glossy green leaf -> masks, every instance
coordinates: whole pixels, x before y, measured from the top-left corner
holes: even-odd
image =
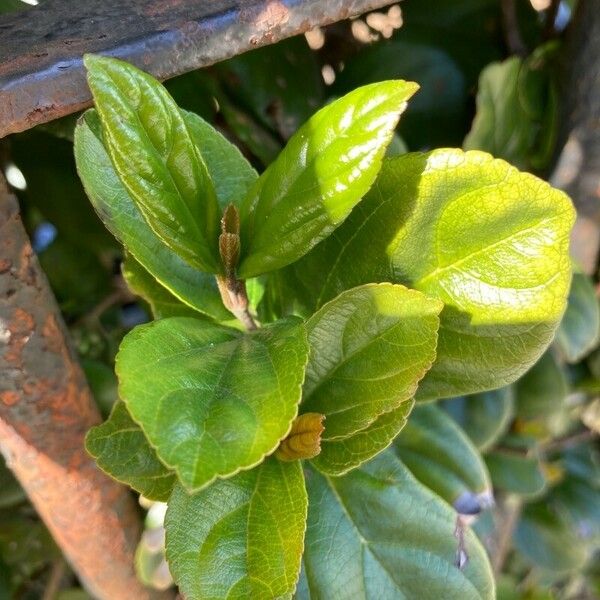
[[[340,94],[368,83],[392,79],[400,79],[419,82],[420,89],[411,102],[401,120],[400,133],[412,149],[431,147],[461,145],[467,102],[467,93],[463,74],[449,54],[435,45],[407,41],[403,38],[387,40],[361,48],[360,52],[344,61],[344,68],[337,76],[333,88],[335,93]]]
[[[515,403],[517,416],[524,419],[546,419],[562,410],[567,397],[568,389],[565,374],[550,351],[545,353],[537,363],[522,377],[515,383]]]
[[[307,475],[309,510],[303,561],[305,580],[297,593],[298,599],[319,598],[337,600],[380,600],[386,598],[417,598],[421,600],[462,600],[494,598],[494,582],[485,552],[474,534],[468,528],[465,534],[465,549],[469,559],[463,571],[456,567],[457,543],[454,533],[456,522],[456,512],[413,478],[406,467],[391,453],[384,452],[358,469],[342,477],[325,477],[312,469]]]
[[[420,482],[456,508],[458,512],[468,514],[477,514],[492,503],[491,483],[487,469],[477,450],[465,434],[445,411],[432,404],[417,406],[410,416],[407,423],[394,443],[394,449],[404,464]]]
[[[376,184],[341,227],[285,273],[296,292],[296,297],[309,311],[345,290],[367,282],[388,281],[406,284],[443,301],[436,361],[418,388],[417,400],[449,397],[498,388],[515,380],[535,362],[551,341],[565,307],[571,272],[568,245],[574,213],[569,197],[528,173],[522,173],[485,153],[443,149],[424,154],[414,153],[386,160]]]
[[[112,58],[86,55],[84,61],[88,74],[88,81],[102,125],[106,145],[113,164],[124,186],[149,225],[164,243],[191,265],[203,271],[214,273],[221,271],[218,256],[219,213],[215,190],[205,162],[193,141],[183,115],[164,87],[152,77],[129,64]]]
[[[154,318],[159,319],[177,316],[183,316],[199,318],[203,319],[204,315],[181,301],[155,279],[130,253],[126,257],[121,267],[122,274],[130,290],[145,300],[150,306]]]
[[[167,559],[176,582],[188,600],[247,599],[267,600],[275,598],[289,598],[294,590],[299,573],[307,511],[307,498],[300,461],[285,463],[271,457],[254,470],[240,473],[231,479],[218,481],[206,489],[194,495],[188,495],[181,486],[176,487],[170,500],[165,525],[167,533]]]
[[[400,115],[406,107],[408,100],[418,88],[417,84],[401,81],[388,81],[360,88],[323,108],[298,130],[275,161],[269,166],[249,192],[242,206],[242,258],[239,271],[241,278],[247,278],[280,268],[298,259],[329,234],[344,220],[374,182],[387,146],[390,141]]]
[[[447,400],[442,403],[443,408],[452,416],[480,451],[484,452],[494,445],[507,430],[509,426],[514,413],[514,394],[512,386],[507,386],[499,389],[472,395],[459,397]]]
[[[139,423],[162,462],[175,470],[185,487],[192,491],[198,490],[218,477],[227,477],[260,463],[264,456],[275,450],[280,440],[286,436],[297,413],[308,350],[304,325],[296,319],[282,321],[248,333],[191,318],[173,317],[138,327],[126,336],[120,347],[116,367],[120,383],[120,394],[135,421]]]
[[[150,445],[141,429],[131,418],[124,403],[119,401],[114,407],[107,421],[91,429],[86,436],[86,450],[96,461],[99,467],[113,478],[128,485],[150,500],[164,501],[168,499],[176,479],[175,474],[167,469],[158,459],[155,451]]]
[[[555,342],[561,353],[569,363],[576,363],[588,354],[598,344],[600,333],[600,310],[598,300],[592,280],[586,275],[582,273],[574,273],[569,294],[567,308],[556,335]]]
[[[325,305],[306,322],[310,351],[306,374],[301,412],[316,412],[326,415],[324,441],[344,438],[369,426],[382,414],[390,411],[411,400],[421,379],[435,358],[436,333],[439,323],[438,316],[443,304],[416,291],[394,284],[370,284],[346,291]]]
[[[394,284],[369,284],[347,291],[325,305],[306,322],[310,349],[301,412],[314,412],[326,415],[325,430],[321,437],[321,452],[315,460],[316,467],[327,473],[339,475],[357,466],[389,445],[402,426],[412,407],[417,386],[434,359],[441,303],[418,292]]]
[[[92,110],[86,112],[76,127],[75,136],[75,154],[78,170],[88,196],[98,214],[108,229],[144,267],[164,286],[185,303],[218,320],[231,319],[231,313],[224,307],[213,276],[193,268],[164,244],[155,234],[147,223],[118,177],[103,144],[100,124],[97,113]]]

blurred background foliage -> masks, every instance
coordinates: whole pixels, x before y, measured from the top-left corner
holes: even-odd
[[[199,114],[240,147],[257,170],[268,164],[295,130],[320,106],[361,84],[398,77],[419,82],[421,89],[403,117],[390,154],[448,146],[485,150],[543,178],[550,177],[559,123],[559,82],[564,33],[575,3],[538,0],[405,0],[386,9],[320,29],[168,81],[166,85],[181,106]],[[598,279],[576,271],[566,313],[553,345],[521,380],[506,388],[418,407],[396,444],[398,452],[415,476],[454,506],[474,527],[489,552],[498,580],[498,597],[502,600],[590,599],[600,597],[600,468],[597,439],[600,423],[600,371]],[[112,363],[121,338],[131,327],[148,319],[151,309],[129,291],[121,275],[122,250],[100,223],[85,195],[74,166],[72,140],[77,114],[0,141],[0,164],[21,203],[24,220],[67,323],[100,410],[106,415],[118,396]],[[80,600],[87,597],[8,469],[0,464],[0,599]],[[140,510],[147,510],[146,529],[136,556],[138,575],[144,583],[162,590],[172,584],[164,559],[163,505],[140,500]],[[0,0],[0,13],[25,7],[21,0]],[[419,428],[440,441],[439,452],[430,452]],[[489,496],[490,480],[496,501],[492,507]]]

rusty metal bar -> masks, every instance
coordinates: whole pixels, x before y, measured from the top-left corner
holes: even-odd
[[[144,588],[136,578],[133,567],[134,551],[140,535],[140,516],[132,496],[127,490],[99,471],[84,449],[83,442],[86,431],[101,420],[83,374],[67,341],[65,328],[57,305],[20,220],[16,198],[8,192],[4,178],[0,174],[0,450],[83,584],[94,597],[103,600],[145,600],[171,597]]]
[[[89,105],[91,100],[82,65],[82,55],[87,52],[97,52],[126,59],[161,79],[166,79],[308,30],[315,26],[327,24],[389,4],[394,0],[81,0],[75,3],[68,0],[47,0],[40,6],[0,16],[0,137],[21,131],[79,110]]]

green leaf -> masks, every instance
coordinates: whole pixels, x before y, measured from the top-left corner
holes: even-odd
[[[78,171],[88,196],[99,216],[110,231],[140,263],[149,272],[174,295],[190,306],[218,320],[231,319],[231,314],[223,305],[214,277],[192,267],[165,245],[154,233],[129,195],[116,173],[104,146],[100,124],[97,113],[91,109],[83,115],[75,130],[75,154]]]
[[[421,600],[465,600],[494,598],[494,583],[487,557],[475,535],[468,528],[465,533],[465,549],[469,559],[463,571],[456,567],[457,543],[454,535],[456,512],[414,479],[406,468],[392,453],[384,452],[358,469],[342,477],[325,477],[312,469],[307,475],[309,505],[304,558],[305,581],[298,591],[298,599],[317,598],[343,600],[380,600],[386,598],[417,598]]]
[[[333,231],[348,215],[374,182],[387,146],[390,141],[400,115],[406,107],[407,101],[419,87],[415,84],[402,81],[388,81],[360,88],[323,108],[298,130],[275,161],[261,176],[249,192],[242,206],[242,259],[239,271],[240,277],[247,278],[280,268],[298,259]]]
[[[182,483],[191,491],[196,491],[219,477],[226,477],[259,464],[265,456],[275,450],[280,440],[286,436],[297,413],[308,350],[304,325],[296,319],[290,319],[247,333],[191,318],[175,317],[140,326],[127,335],[121,345],[117,358],[116,369],[120,384],[120,394],[135,421],[139,423],[162,462],[176,471]]]
[[[581,568],[589,558],[588,549],[577,534],[576,529],[567,521],[551,506],[544,501],[540,501],[526,506],[516,528],[514,536],[515,547],[536,565],[555,573],[564,573]]]
[[[219,213],[215,190],[206,165],[197,147],[194,143],[183,115],[164,87],[152,77],[129,64],[115,59],[87,54],[83,59],[88,72],[88,81],[102,125],[106,145],[113,164],[124,186],[154,232],[177,254],[193,266],[203,271],[215,273],[220,271],[217,243],[219,232]]]
[[[542,470],[540,460],[535,449],[527,451],[527,450],[511,444],[505,439],[502,446],[485,456],[485,461],[493,483],[494,488],[527,497],[535,497],[541,494],[546,488],[547,482]]]
[[[400,132],[408,147],[416,149],[461,144],[464,133],[465,110],[467,105],[467,92],[463,74],[448,53],[432,44],[409,42],[404,39],[386,40],[361,48],[360,52],[344,61],[344,69],[337,75],[333,90],[340,95],[358,86],[373,82],[394,79],[401,79],[418,82],[420,89],[402,117]]]
[[[219,205],[222,211],[230,204],[239,206],[249,189],[259,176],[237,147],[232,144],[211,125],[196,115],[182,110],[181,112],[194,143],[199,150],[206,165],[215,190]]]
[[[307,511],[307,498],[300,461],[285,463],[271,457],[255,469],[241,473],[230,479],[218,481],[206,489],[194,495],[188,495],[180,485],[175,488],[169,504],[165,524],[167,535],[167,558],[175,580],[187,600],[205,600],[254,598],[258,599],[289,598],[294,590],[299,573]]]
[[[402,431],[394,443],[394,448],[402,461],[419,481],[457,509],[458,513],[477,514],[492,503],[491,483],[487,469],[477,450],[465,434],[442,409],[434,405],[422,405],[416,407]]]
[[[523,419],[540,419],[545,420],[563,410],[568,391],[568,387],[565,374],[552,353],[548,351],[541,358],[525,375],[518,380],[515,386],[516,415]]]
[[[451,415],[480,451],[484,452],[493,446],[508,429],[514,413],[514,395],[512,386],[507,386],[500,389],[467,396],[459,397],[443,401],[442,406]]]
[[[576,363],[588,354],[598,344],[600,333],[600,312],[598,300],[591,278],[582,273],[574,273],[569,294],[567,308],[556,335],[555,342],[561,353],[569,363]]]
[[[414,153],[386,160],[376,184],[341,227],[286,272],[288,287],[296,289],[296,300],[303,303],[307,312],[347,289],[371,281],[389,281],[405,284],[445,302],[441,316],[436,361],[420,385],[416,400],[443,398],[498,388],[515,380],[531,366],[550,343],[564,311],[571,272],[568,250],[569,232],[575,216],[569,197],[542,181],[484,153],[444,149],[425,154]]]
[[[118,401],[106,422],[89,430],[86,437],[86,450],[96,461],[99,467],[110,476],[128,485],[147,498],[153,500],[164,501],[168,499],[176,479],[175,474],[167,469],[158,459],[155,451],[150,445],[141,429],[131,418],[124,403]]]
[[[311,463],[324,473],[335,476],[342,475],[365,462],[387,448],[393,440],[403,428],[414,405],[414,399],[403,403],[397,408],[381,414],[375,421],[365,428],[342,438],[321,441],[321,451],[319,455],[312,459]]]
[[[543,168],[551,158],[557,127],[557,90],[548,70],[547,63],[553,52],[554,46],[550,44],[539,48],[526,60],[513,56],[503,62],[490,64],[481,72],[477,97],[477,112],[470,131],[464,142],[464,149],[475,149],[487,151],[510,162],[520,168]]]
[[[177,316],[186,316],[202,319],[204,315],[181,301],[155,279],[131,254],[127,254],[125,260],[122,264],[121,269],[124,278],[131,291],[142,298],[150,305],[153,317],[159,319]]]
[[[325,414],[325,430],[321,437],[322,449],[316,464],[326,472],[339,472],[340,451],[347,439],[371,426],[380,416],[403,407],[401,415],[394,413],[393,422],[400,426],[410,410],[417,385],[434,360],[441,303],[416,291],[388,283],[365,285],[345,292],[324,306],[306,322],[310,348],[301,411]],[[344,472],[372,457],[371,450],[380,449],[388,445],[399,430],[392,427],[385,444],[373,443],[373,431],[359,443],[356,437],[351,443],[353,450],[347,453]],[[336,466],[328,467],[328,452],[334,448]],[[376,427],[378,438],[384,433],[380,422]],[[355,451],[358,443],[363,452]],[[387,431],[391,420],[386,419]]]

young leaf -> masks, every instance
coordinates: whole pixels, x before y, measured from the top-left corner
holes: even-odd
[[[164,87],[152,77],[129,64],[115,59],[87,54],[83,59],[88,72],[88,81],[102,125],[105,142],[113,164],[123,184],[150,227],[172,250],[191,265],[203,271],[215,273],[220,271],[217,248],[220,215],[214,187],[205,163],[192,139],[184,117]]]
[[[469,437],[473,443],[482,453],[494,445],[506,431],[514,414],[514,399],[513,386],[507,386],[500,389],[467,396],[459,397],[443,401],[442,406],[459,425]]]
[[[167,469],[159,460],[154,449],[150,446],[141,429],[131,418],[124,403],[119,401],[115,405],[107,421],[91,429],[86,435],[86,450],[96,461],[99,467],[109,475],[119,481],[128,485],[150,500],[167,501],[176,481],[175,474]]]
[[[307,500],[302,469],[299,461],[284,463],[270,456],[257,468],[217,482],[198,493],[189,496],[181,486],[176,487],[170,500],[165,523],[167,558],[175,580],[183,594],[190,600],[225,598],[289,598],[294,590],[298,577],[303,546],[307,507]]]
[[[223,305],[214,276],[197,270],[189,265],[159,239],[147,223],[120,180],[112,164],[104,146],[100,122],[96,111],[90,109],[81,118],[75,130],[75,155],[78,171],[88,196],[99,216],[110,231],[157,281],[185,303],[207,315],[219,320],[231,319],[231,314]]]
[[[307,475],[309,509],[303,562],[306,582],[298,591],[298,598],[335,598],[339,600],[379,600],[385,598],[418,598],[422,600],[491,600],[494,596],[494,583],[486,553],[470,529],[465,532],[465,550],[469,559],[463,570],[455,566],[458,547],[454,533],[456,521],[456,512],[415,480],[406,468],[392,453],[384,452],[358,469],[342,477],[325,477],[312,469]]]
[[[556,335],[555,342],[562,354],[569,363],[576,363],[589,353],[598,343],[600,332],[600,312],[599,305],[592,280],[586,275],[582,273],[574,273],[569,294],[567,308]]]
[[[443,301],[436,361],[418,388],[417,400],[449,397],[497,388],[517,380],[538,358],[550,342],[563,313],[571,274],[568,246],[574,212],[569,197],[528,173],[524,173],[484,153],[444,149],[425,154],[415,153],[386,160],[376,184],[341,227],[286,273],[299,291],[297,298],[309,306],[319,306],[345,289],[371,281],[391,281],[405,284]]]
[[[135,421],[139,423],[161,460],[176,471],[183,485],[191,491],[197,491],[218,477],[227,477],[260,463],[266,455],[275,450],[280,440],[286,436],[297,413],[308,350],[304,326],[298,319],[290,319],[247,333],[191,318],[175,317],[140,326],[127,335],[121,345],[117,359],[116,368],[120,383],[120,394]]]
[[[324,414],[326,418],[322,442],[340,441],[369,427],[382,415],[407,404],[403,413],[407,414],[418,384],[434,359],[439,322],[438,315],[443,306],[438,300],[431,299],[416,291],[394,284],[370,284],[346,291],[320,309],[306,323],[310,348],[301,411]],[[356,466],[355,457],[351,453],[347,457],[348,468]],[[317,463],[327,471],[327,459],[324,455]],[[403,419],[395,418],[394,423],[402,424]],[[380,425],[377,434],[383,434]]]
[[[406,107],[407,101],[418,88],[417,84],[400,81],[388,81],[362,87],[323,108],[298,130],[275,161],[269,166],[249,192],[242,206],[242,259],[239,271],[240,277],[247,278],[280,268],[298,259],[333,231],[348,215],[374,182],[387,146],[391,139],[400,115]]]
[[[458,512],[468,514],[477,514],[492,503],[491,481],[487,469],[477,450],[464,433],[442,409],[434,405],[422,405],[416,407],[402,431],[394,443],[394,448],[401,460],[419,481],[456,508]]]

